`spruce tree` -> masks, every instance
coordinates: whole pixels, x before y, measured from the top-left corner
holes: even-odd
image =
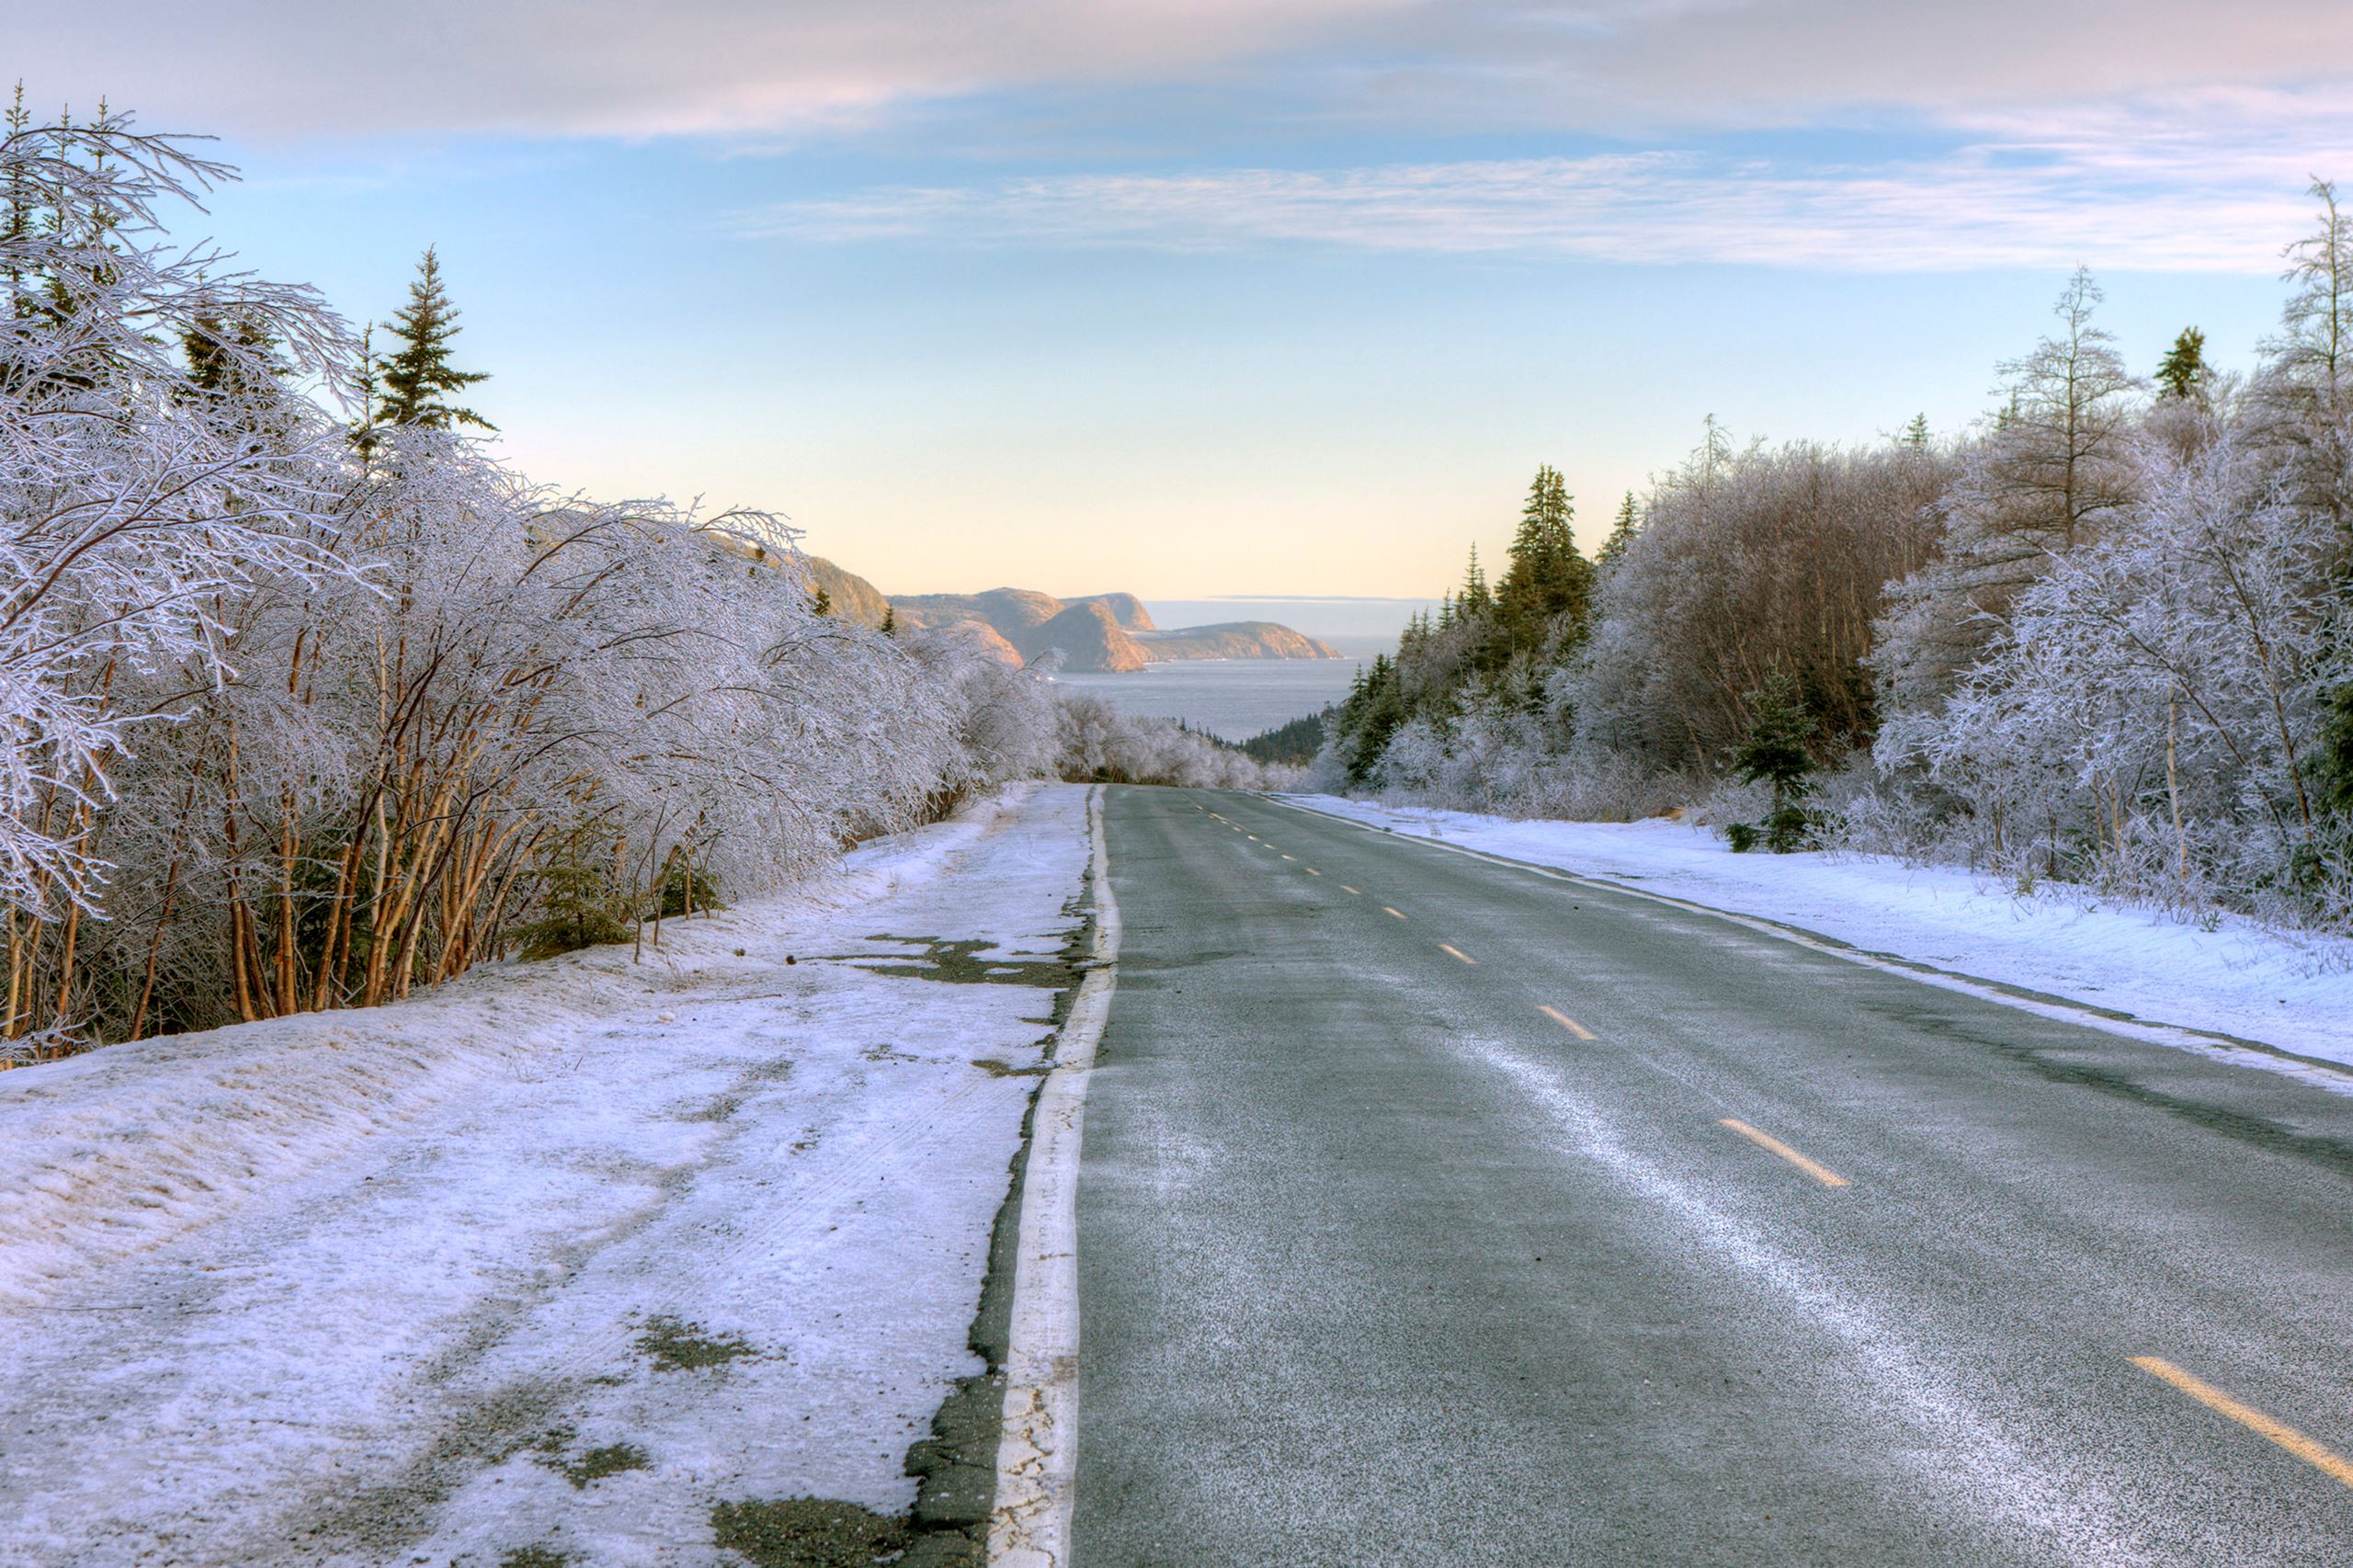
[[[1478,559],[1475,542],[1472,546],[1464,580],[1459,597],[1458,619],[1467,620],[1482,616],[1493,608],[1493,598],[1484,574]]]
[[[2183,329],[2158,367],[2156,377],[2161,397],[2184,402],[2201,400],[2210,370],[2203,357],[2203,332],[2193,326]]]
[[[358,417],[347,429],[347,438],[363,458],[371,458],[381,442],[375,430],[382,400],[381,365],[374,349],[375,323],[369,322],[363,330],[358,363],[355,374]]]
[[[1369,782],[1389,741],[1408,716],[1398,665],[1384,653],[1377,655],[1360,690],[1352,694],[1351,705],[1357,709],[1347,767],[1350,781],[1359,784]]]
[[[1625,494],[1610,531],[1597,553],[1597,564],[1605,568],[1613,565],[1622,558],[1639,527],[1639,517],[1634,494],[1630,490]]]
[[[195,386],[233,400],[257,394],[290,371],[279,347],[254,318],[245,315],[232,323],[213,314],[199,317],[182,335],[182,345]]]
[[[1511,563],[1496,589],[1496,605],[1513,644],[1530,648],[1542,641],[1552,620],[1565,614],[1582,622],[1588,603],[1592,568],[1575,551],[1573,535],[1574,509],[1563,475],[1549,465],[1543,465],[1533,482],[1510,552]]]
[[[6,191],[0,191],[0,205],[5,205],[5,215],[0,215],[0,244],[10,259],[6,275],[12,314],[20,321],[31,312],[31,301],[24,290],[25,280],[17,258],[31,237],[39,200],[28,163],[11,161]],[[27,131],[31,119],[24,106],[23,83],[18,80],[5,121],[6,131],[12,137]]]
[[[494,432],[497,428],[471,409],[449,404],[447,397],[488,379],[487,373],[458,369],[450,361],[450,345],[460,331],[458,312],[443,286],[435,247],[428,247],[423,256],[406,304],[395,315],[390,330],[401,347],[382,364],[381,394],[375,416],[378,424],[446,430],[460,424]]]
[[[829,593],[821,583],[816,586],[813,601],[813,609],[814,614],[821,617],[831,616],[833,609],[833,604]]]
[[[896,638],[897,631],[894,608],[886,603],[885,615],[880,628],[882,636]]]
[[[1927,452],[1930,444],[1932,435],[1924,411],[1915,415],[1906,428],[1903,439],[1904,445],[1914,452]]]
[[[1748,694],[1753,715],[1748,733],[1731,757],[1734,771],[1745,782],[1768,784],[1774,802],[1761,836],[1767,846],[1777,854],[1806,847],[1814,819],[1801,802],[1810,788],[1807,778],[1816,767],[1810,749],[1818,731],[1818,718],[1796,682],[1778,669],[1768,676],[1763,689]],[[1744,824],[1728,835],[1736,852],[1749,847],[1759,839],[1756,828]]]

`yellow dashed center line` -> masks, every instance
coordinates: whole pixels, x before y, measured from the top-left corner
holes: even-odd
[[[1476,966],[1476,960],[1449,944],[1438,943],[1440,949],[1466,965]]]
[[[1836,1187],[1851,1185],[1847,1179],[1768,1134],[1738,1119],[1722,1118],[1720,1123],[1800,1168],[1824,1187]]]
[[[2132,1364],[2222,1415],[2245,1426],[2348,1487],[2353,1487],[2353,1464],[2311,1438],[2263,1413],[2239,1402],[2191,1374],[2155,1356],[2131,1358]]]
[[[1382,907],[1385,913],[1402,921],[1407,918],[1403,913],[1392,907],[1384,905]]]
[[[1306,874],[1313,876],[1320,876],[1321,874],[1319,870],[1312,867],[1304,868]]]
[[[1353,895],[1359,895],[1359,890],[1352,886],[1346,884],[1340,884],[1344,892]]]
[[[1288,854],[1282,854],[1281,858],[1287,861],[1293,861],[1295,858]]]
[[[1570,1031],[1582,1040],[1594,1040],[1597,1037],[1578,1022],[1559,1010],[1548,1005],[1540,1005],[1539,1010],[1546,1016]]]

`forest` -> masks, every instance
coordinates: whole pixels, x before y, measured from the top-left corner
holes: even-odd
[[[1623,501],[1590,559],[1576,547],[1567,482],[1550,466],[1539,471],[1501,574],[1491,583],[1474,552],[1464,579],[1330,712],[1313,775],[1318,787],[1505,815],[1618,821],[1676,812],[1722,828],[1736,849],[1847,848],[1974,867],[2029,890],[2053,881],[2206,919],[2238,911],[2289,929],[2353,930],[2353,230],[2328,183],[2314,184],[2315,226],[2287,249],[2280,324],[2245,369],[2210,366],[2194,327],[2145,375],[2126,362],[2098,320],[2101,289],[2080,269],[2064,286],[2045,336],[2000,369],[1995,408],[1970,431],[1939,437],[1922,418],[1877,445],[1737,442],[1711,419],[1688,460]]]
[[[860,839],[934,817],[1001,780],[1063,776],[1253,786],[1269,778],[1253,760],[1189,732],[1056,697],[1046,667],[1011,669],[946,639],[878,632],[822,613],[789,527],[765,510],[702,511],[657,500],[601,501],[530,480],[495,459],[457,354],[458,313],[429,249],[404,305],[379,331],[356,333],[313,289],[259,278],[220,250],[175,244],[168,229],[234,171],[118,113],[35,124],[17,93],[0,153],[0,895],[6,970],[0,1068],[145,1035],[394,1000],[491,960],[659,936],[659,922],[804,878]]]

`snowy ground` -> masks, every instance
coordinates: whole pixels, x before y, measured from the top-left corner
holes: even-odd
[[[914,1496],[901,1463],[955,1379],[982,1370],[965,1343],[1052,1006],[1088,854],[1083,789],[1022,789],[946,824],[863,846],[825,886],[665,927],[660,951],[620,948],[482,971],[418,1002],[149,1041],[0,1075],[0,1564],[170,1563],[711,1563],[714,1504],[814,1494],[901,1513]]]
[[[2293,939],[2228,919],[2210,932],[2152,912],[2048,896],[2020,898],[1964,869],[1911,867],[1893,858],[1822,853],[1733,855],[1715,832],[1661,819],[1626,824],[1511,820],[1457,812],[1387,807],[1327,795],[1286,797],[1336,815],[1803,928],[1870,950],[2180,1028],[2219,1033],[2328,1061],[2353,1063],[2353,943]]]

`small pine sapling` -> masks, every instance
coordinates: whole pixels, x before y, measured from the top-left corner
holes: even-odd
[[[1772,809],[1761,830],[1748,824],[1735,824],[1745,831],[1728,835],[1735,852],[1750,848],[1760,840],[1775,854],[1810,847],[1815,824],[1814,813],[1802,804],[1815,764],[1810,747],[1818,729],[1818,720],[1794,681],[1783,672],[1774,671],[1761,690],[1749,694],[1753,715],[1747,737],[1732,752],[1733,767],[1745,783],[1769,785],[1772,791]]]

